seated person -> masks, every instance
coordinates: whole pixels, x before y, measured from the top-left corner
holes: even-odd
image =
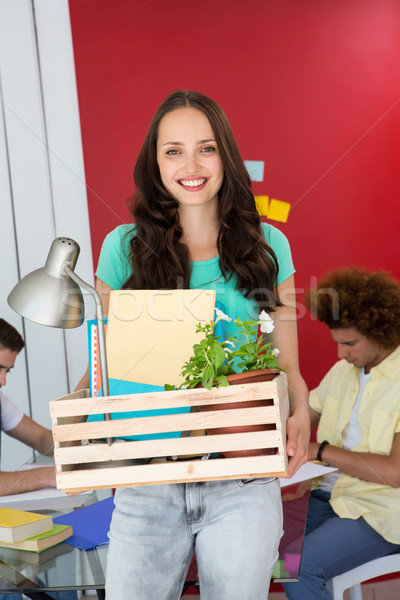
[[[0,390],[0,430],[43,454],[53,455],[53,441],[51,431],[43,427],[26,415],[16,406]],[[46,487],[56,487],[55,467],[42,467],[37,469],[15,472],[6,472],[0,471],[0,496],[25,492]],[[4,320],[0,318],[0,388],[5,385],[8,372],[13,368],[17,355],[25,345],[24,341],[16,329]],[[76,591],[47,592],[48,596],[57,600],[76,600],[77,596]],[[20,592],[0,594],[0,600],[23,600]],[[0,591],[9,587],[8,583],[0,581]]]
[[[51,431],[43,427],[26,415],[8,399],[6,395],[0,389],[0,430],[43,454],[53,455],[53,441]],[[0,496],[19,493],[47,487],[56,487],[55,472],[54,467],[42,467],[37,469],[15,472],[8,472],[0,471]],[[7,374],[13,367],[17,356],[24,346],[24,341],[16,329],[4,320],[0,318],[0,387],[5,386]]]
[[[330,328],[333,340],[337,343],[339,360],[327,374],[317,389],[310,393],[311,427],[318,425],[317,442],[310,443],[308,460],[318,459],[338,468],[338,472],[316,479],[311,494],[298,583],[284,583],[285,592],[290,600],[332,600],[325,582],[333,577],[374,559],[400,550],[400,284],[384,272],[371,272],[353,267],[341,269],[327,275],[319,281],[317,288],[309,293],[305,302],[313,315]]]

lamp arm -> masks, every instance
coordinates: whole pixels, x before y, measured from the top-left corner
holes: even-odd
[[[72,278],[78,285],[90,293],[94,297],[96,308],[96,317],[98,329],[98,333],[100,368],[103,392],[103,396],[109,396],[109,385],[108,374],[105,339],[104,320],[102,302],[99,294],[96,289],[83,280],[70,268],[69,264],[65,264],[63,268],[66,274]]]
[[[90,293],[94,297],[96,308],[96,316],[98,332],[98,342],[100,365],[101,378],[103,391],[103,396],[109,396],[109,385],[105,338],[103,309],[100,296],[96,289],[79,277],[71,268],[67,262],[63,267],[64,272],[81,287]],[[105,420],[111,420],[111,414],[108,413],[104,415]],[[112,445],[112,438],[107,438],[108,445]]]

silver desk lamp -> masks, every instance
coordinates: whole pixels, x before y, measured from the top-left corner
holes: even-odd
[[[44,267],[36,270],[25,276],[13,289],[8,297],[8,303],[10,307],[22,316],[43,325],[59,328],[73,328],[81,325],[84,320],[84,299],[80,288],[86,289],[95,299],[98,336],[100,368],[103,392],[103,396],[109,396],[109,385],[105,341],[103,309],[100,296],[95,289],[80,278],[73,270],[76,264],[80,251],[79,244],[70,238],[60,237],[53,241]],[[104,414],[105,420],[111,420],[111,414]],[[112,438],[107,438],[108,445],[112,443]]]

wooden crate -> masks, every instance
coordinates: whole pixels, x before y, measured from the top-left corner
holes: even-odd
[[[58,488],[67,491],[140,485],[287,475],[286,436],[286,422],[289,411],[286,374],[282,373],[272,381],[214,388],[210,391],[202,388],[197,389],[147,393],[99,398],[90,397],[86,389],[50,402],[50,411],[53,422],[53,431]],[[208,435],[203,434],[185,437],[139,441],[114,441],[111,446],[105,443],[105,438],[162,432],[210,430],[217,428],[265,424],[274,426],[272,430],[255,432]],[[183,406],[192,408],[191,413],[103,421],[85,422],[88,414],[100,414]],[[275,449],[275,454],[252,456],[230,457],[201,460],[197,456],[253,449]],[[266,406],[229,409],[230,404],[252,402],[267,399]],[[163,457],[180,456],[179,461],[165,461]],[[215,404],[227,406],[225,410],[215,410]],[[155,457],[151,463],[141,464],[149,457]]]

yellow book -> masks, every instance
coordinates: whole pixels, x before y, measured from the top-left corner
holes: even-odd
[[[48,531],[53,528],[53,522],[50,516],[40,514],[21,510],[4,507],[0,509],[0,542],[16,542]]]
[[[57,544],[65,540],[73,535],[73,530],[71,526],[67,525],[55,524],[50,531],[19,541],[13,543],[0,541],[0,546],[7,548],[10,548],[18,550],[27,550],[33,552],[40,552]]]

